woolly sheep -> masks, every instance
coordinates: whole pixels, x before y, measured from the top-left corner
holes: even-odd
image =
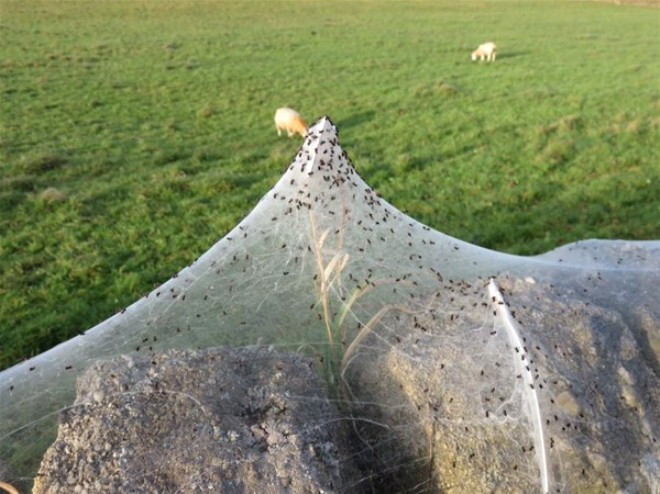
[[[282,130],[286,131],[289,137],[291,137],[296,133],[300,134],[302,137],[306,137],[308,129],[307,125],[298,112],[290,108],[283,107],[285,108],[280,108],[276,111],[274,119],[278,134],[280,136]]]
[[[478,58],[481,60],[491,61],[495,61],[496,57],[496,45],[492,42],[487,42],[480,45],[476,50],[472,52],[471,57],[472,61],[474,61]]]

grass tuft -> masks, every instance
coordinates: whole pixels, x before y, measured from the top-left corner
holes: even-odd
[[[44,203],[53,204],[65,202],[67,200],[67,196],[59,190],[53,187],[49,187],[38,194],[38,199]]]

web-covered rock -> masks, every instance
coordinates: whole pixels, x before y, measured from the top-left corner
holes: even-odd
[[[345,426],[313,369],[313,362],[295,354],[282,354],[267,348],[246,347],[238,349],[172,350],[152,357],[118,358],[96,364],[78,380],[76,404],[61,414],[58,438],[45,454],[33,493],[104,492],[207,492],[240,493],[249,492],[278,493],[288,491],[304,493],[347,491],[358,476],[346,458],[351,454],[340,447],[346,444]]]
[[[0,458],[26,477],[34,474],[41,456],[52,440],[57,412],[73,403],[76,378],[97,361],[119,355],[151,357],[161,350],[266,344],[311,356],[336,397],[343,417],[354,423],[361,450],[362,484],[378,490],[398,471],[405,488],[416,491],[459,488],[454,479],[468,475],[462,484],[484,492],[520,485],[533,491],[572,492],[595,478],[624,489],[657,489],[660,469],[654,455],[658,431],[657,398],[648,382],[658,375],[660,242],[587,241],[569,245],[538,257],[519,257],[486,250],[437,232],[411,219],[383,200],[358,175],[338,142],[337,129],[327,117],[315,123],[283,177],[236,228],[188,267],[125,310],[66,343],[0,374]],[[616,455],[588,456],[589,447],[603,452],[616,443]],[[579,335],[572,354],[554,349]],[[609,347],[619,344],[635,357],[627,359]],[[601,375],[616,382],[593,389]],[[568,458],[582,466],[578,475],[567,465]],[[575,315],[557,317],[558,307]],[[490,468],[483,467],[488,457],[495,458]],[[641,411],[625,409],[624,401]]]

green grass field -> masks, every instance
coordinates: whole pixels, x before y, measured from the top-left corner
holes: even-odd
[[[302,140],[277,137],[272,119],[275,108],[289,104],[311,121],[327,113],[340,128],[342,143],[362,177],[393,205],[440,231],[488,248],[532,255],[581,238],[660,238],[660,76],[659,9],[564,1],[269,2],[137,1],[0,1],[0,154],[0,369],[40,352],[102,321],[194,260],[246,215],[282,174]],[[472,63],[468,55],[481,41],[498,43],[498,60],[495,64]]]

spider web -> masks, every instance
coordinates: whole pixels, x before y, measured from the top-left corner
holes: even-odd
[[[311,357],[327,385],[342,420],[350,424],[356,449],[341,460],[360,470],[349,490],[415,492],[566,492],[636,488],[657,489],[660,468],[657,460],[659,315],[657,289],[660,282],[660,242],[588,241],[568,245],[537,257],[519,257],[486,250],[437,232],[411,219],[383,200],[358,176],[338,142],[337,128],[326,116],[314,125],[284,176],[240,224],[191,265],[126,309],[82,334],[38,356],[0,373],[0,462],[14,471],[13,482],[26,482],[35,476],[41,457],[54,438],[58,414],[74,404],[77,379],[89,368],[117,356],[154,359],[161,351],[262,345]]]

